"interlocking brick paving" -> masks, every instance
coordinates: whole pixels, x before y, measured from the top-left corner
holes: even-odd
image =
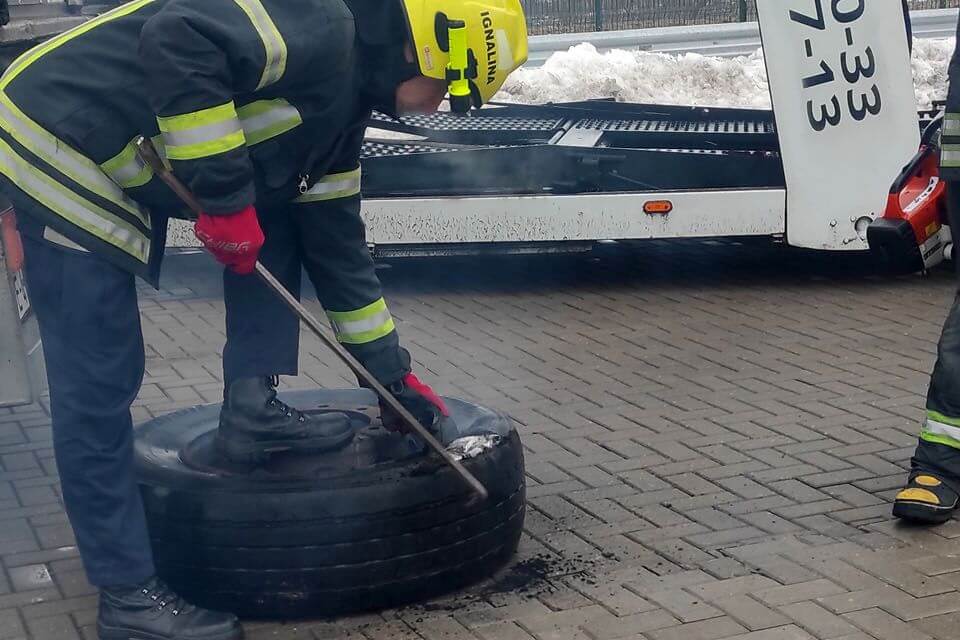
[[[592,257],[478,258],[394,262],[380,270],[393,313],[425,379],[444,392],[507,410],[517,420],[526,448],[530,509],[516,567],[488,584],[420,606],[332,621],[247,625],[249,638],[485,640],[835,640],[960,639],[960,522],[929,529],[900,526],[890,518],[890,504],[914,444],[939,331],[955,288],[948,268],[926,276],[877,276],[868,260],[859,257],[798,252],[761,243],[683,242],[645,244]],[[59,500],[45,405],[0,411],[0,640],[94,638],[96,594],[85,581]],[[218,270],[204,255],[171,256],[161,292],[141,288],[148,372],[134,410],[137,421],[221,397],[219,352],[224,336]],[[284,381],[290,387],[347,386],[353,379],[312,336],[303,335],[302,376]]]

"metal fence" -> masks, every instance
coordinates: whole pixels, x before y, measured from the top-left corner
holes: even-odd
[[[534,35],[685,25],[739,22],[757,19],[754,0],[522,0],[527,15],[530,33]],[[908,0],[912,9],[931,9],[960,7],[960,0]]]

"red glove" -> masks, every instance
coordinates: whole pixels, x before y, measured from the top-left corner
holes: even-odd
[[[243,275],[253,273],[260,249],[264,245],[265,238],[258,221],[256,211],[252,205],[236,213],[213,216],[201,213],[194,227],[195,235],[216,260],[237,273]]]
[[[419,380],[413,373],[408,373],[402,380],[405,387],[420,396],[440,412],[443,417],[449,417],[450,413],[442,399],[427,385]]]
[[[450,415],[449,411],[442,399],[427,385],[422,382],[412,373],[408,373],[399,381],[387,388],[404,407],[408,409],[424,426],[431,430],[437,429],[441,419]],[[386,406],[381,404],[381,418],[386,428],[392,431],[405,432],[406,428],[401,418]]]

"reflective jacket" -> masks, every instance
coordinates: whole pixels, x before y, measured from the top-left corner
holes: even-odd
[[[360,188],[358,136],[370,113],[362,97],[359,44],[353,15],[343,0],[134,0],[36,47],[15,61],[0,79],[0,170],[33,205],[27,213],[87,250],[99,252],[130,271],[156,282],[168,218],[183,208],[134,151],[139,136],[149,137],[210,214],[231,213],[251,204],[260,206],[300,200],[317,201],[356,196]],[[336,165],[340,170],[328,175],[328,167]]]

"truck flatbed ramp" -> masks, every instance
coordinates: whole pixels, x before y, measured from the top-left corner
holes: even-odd
[[[511,106],[481,110],[468,115],[441,113],[403,118],[399,121],[375,114],[371,127],[413,137],[407,140],[378,138],[374,132],[363,148],[364,196],[372,198],[604,193],[724,189],[784,188],[784,176],[772,111],[766,110],[641,105],[617,103],[612,101],[590,101],[539,106]]]

